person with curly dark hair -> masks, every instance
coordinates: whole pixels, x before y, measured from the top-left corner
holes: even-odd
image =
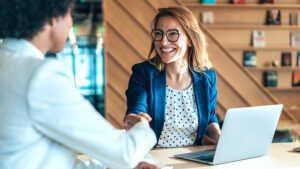
[[[150,129],[148,121],[141,117],[129,131],[118,130],[110,124],[93,108],[91,104],[80,95],[73,82],[72,73],[67,70],[63,64],[53,59],[44,59],[45,52],[57,53],[62,50],[67,39],[72,23],[71,11],[73,0],[0,0],[0,38],[4,39],[0,47],[0,169],[45,169],[102,168],[106,166],[110,168],[132,168],[139,164],[137,168],[145,166],[145,163],[139,163],[145,155],[156,143],[155,133]],[[86,162],[76,160],[78,152],[84,153],[96,159]]]

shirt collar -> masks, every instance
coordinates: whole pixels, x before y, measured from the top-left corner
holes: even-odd
[[[28,41],[23,39],[19,39],[8,38],[4,39],[1,45],[1,47],[5,48],[13,52],[20,53],[24,56],[36,57],[37,58],[44,59],[44,55],[41,51]]]

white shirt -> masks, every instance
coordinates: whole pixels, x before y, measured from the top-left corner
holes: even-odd
[[[166,105],[165,115],[165,119],[163,129],[158,142],[157,147],[172,147],[189,146],[193,145],[196,139],[198,126],[198,113],[195,98],[193,86],[192,84],[187,90],[181,91],[173,89],[167,85],[166,94],[166,100],[165,107]]]
[[[117,130],[102,117],[78,92],[73,82],[72,73],[67,70],[63,64],[55,60],[44,59],[43,54],[29,42],[24,40],[5,39],[0,46],[0,169],[66,169],[79,168],[84,166],[82,162],[76,162],[77,151],[86,154],[100,161],[97,167],[102,168],[101,163],[110,168],[131,168],[138,164],[143,156],[155,145],[156,141],[155,135],[153,131],[142,123],[138,123],[130,131]]]

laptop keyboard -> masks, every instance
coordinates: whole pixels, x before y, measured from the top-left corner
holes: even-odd
[[[207,150],[195,152],[182,154],[175,155],[175,157],[189,160],[196,161],[202,161],[213,162],[215,151],[215,149],[210,149],[212,150]]]
[[[194,154],[193,158],[197,160],[213,161],[214,156],[215,152],[215,149],[211,149],[213,150],[208,150],[196,152],[194,152],[193,156]]]

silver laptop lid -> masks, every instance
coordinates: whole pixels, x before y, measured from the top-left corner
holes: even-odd
[[[240,160],[250,158],[261,156],[267,154],[271,144],[282,109],[282,103],[277,105],[257,106],[253,107],[237,108],[228,109],[222,128],[222,132],[217,146],[213,162],[213,164],[217,164]]]

